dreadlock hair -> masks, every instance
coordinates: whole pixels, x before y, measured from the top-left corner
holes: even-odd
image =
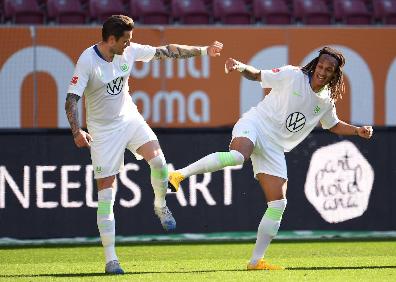
[[[303,73],[309,76],[312,76],[316,68],[320,56],[324,54],[330,55],[336,59],[338,63],[335,72],[333,79],[327,84],[330,90],[330,97],[335,103],[338,99],[342,99],[342,96],[345,92],[345,86],[343,78],[343,72],[342,68],[345,64],[345,59],[342,53],[335,49],[326,46],[319,51],[319,55],[301,69]]]

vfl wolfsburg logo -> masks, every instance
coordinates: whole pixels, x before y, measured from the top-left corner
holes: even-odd
[[[121,65],[120,67],[123,72],[124,72],[128,71],[129,67],[128,64],[124,63],[126,64]]]
[[[95,169],[96,173],[100,174],[98,173],[102,173],[102,167],[100,166],[96,166],[96,167]]]
[[[299,131],[304,127],[306,120],[305,116],[302,113],[298,112],[294,112],[287,117],[286,122],[286,126],[287,130],[294,133]]]
[[[111,95],[116,95],[120,94],[123,88],[123,77],[118,77],[107,84],[107,93]]]

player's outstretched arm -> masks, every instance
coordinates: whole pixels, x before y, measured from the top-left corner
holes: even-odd
[[[81,129],[79,124],[78,117],[78,109],[77,105],[80,98],[77,94],[68,93],[66,98],[65,107],[66,114],[70,125],[76,146],[80,148],[83,147],[89,147],[92,140],[92,137],[86,132]]]
[[[364,138],[368,139],[372,137],[373,131],[373,130],[372,126],[364,126],[358,127],[341,121],[336,124],[336,125],[329,129],[329,131],[338,135],[357,135],[363,138]]]
[[[223,47],[223,44],[215,40],[211,45],[207,46],[191,46],[187,45],[171,44],[163,46],[156,47],[156,52],[153,59],[165,59],[170,58],[177,59],[181,58],[182,59],[188,58],[196,56],[208,55],[214,57],[220,56],[220,53]]]
[[[225,73],[227,74],[235,70],[240,71],[241,75],[250,80],[257,81],[261,81],[261,71],[257,69],[252,66],[244,64],[243,63],[232,58],[228,58],[225,63]]]

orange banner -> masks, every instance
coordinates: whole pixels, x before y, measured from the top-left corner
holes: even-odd
[[[207,127],[230,126],[236,122],[240,115],[263,98],[263,91],[258,83],[243,79],[238,73],[224,74],[224,62],[227,57],[232,57],[260,69],[269,69],[287,64],[303,65],[317,55],[316,51],[324,45],[331,45],[342,51],[347,59],[344,72],[347,83],[347,92],[343,99],[337,103],[338,116],[343,120],[358,124],[396,125],[396,28],[254,28],[166,28],[160,29],[138,27],[133,34],[135,42],[156,46],[171,43],[194,45],[206,45],[217,39],[225,44],[221,57],[211,58],[207,56],[181,60],[154,61],[145,64],[137,63],[133,69],[130,84],[133,99],[148,122],[155,127]],[[64,111],[64,102],[68,85],[77,59],[84,49],[100,40],[100,27],[79,28],[69,27],[39,27],[35,28],[1,28],[0,79],[2,102],[0,108],[0,128],[29,128],[33,127],[52,128],[68,128],[68,123]],[[83,120],[84,111],[81,107]]]

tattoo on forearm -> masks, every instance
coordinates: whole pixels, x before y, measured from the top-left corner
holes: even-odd
[[[154,59],[164,59],[168,58],[179,59],[177,58],[183,59],[192,57],[197,56],[201,54],[201,51],[199,47],[188,46],[172,45],[174,46],[167,45],[166,46],[162,46],[157,48],[154,57]]]
[[[66,98],[65,109],[66,113],[72,132],[73,136],[79,132],[80,127],[78,119],[78,109],[77,105],[78,101],[80,98],[77,94],[68,93]]]

